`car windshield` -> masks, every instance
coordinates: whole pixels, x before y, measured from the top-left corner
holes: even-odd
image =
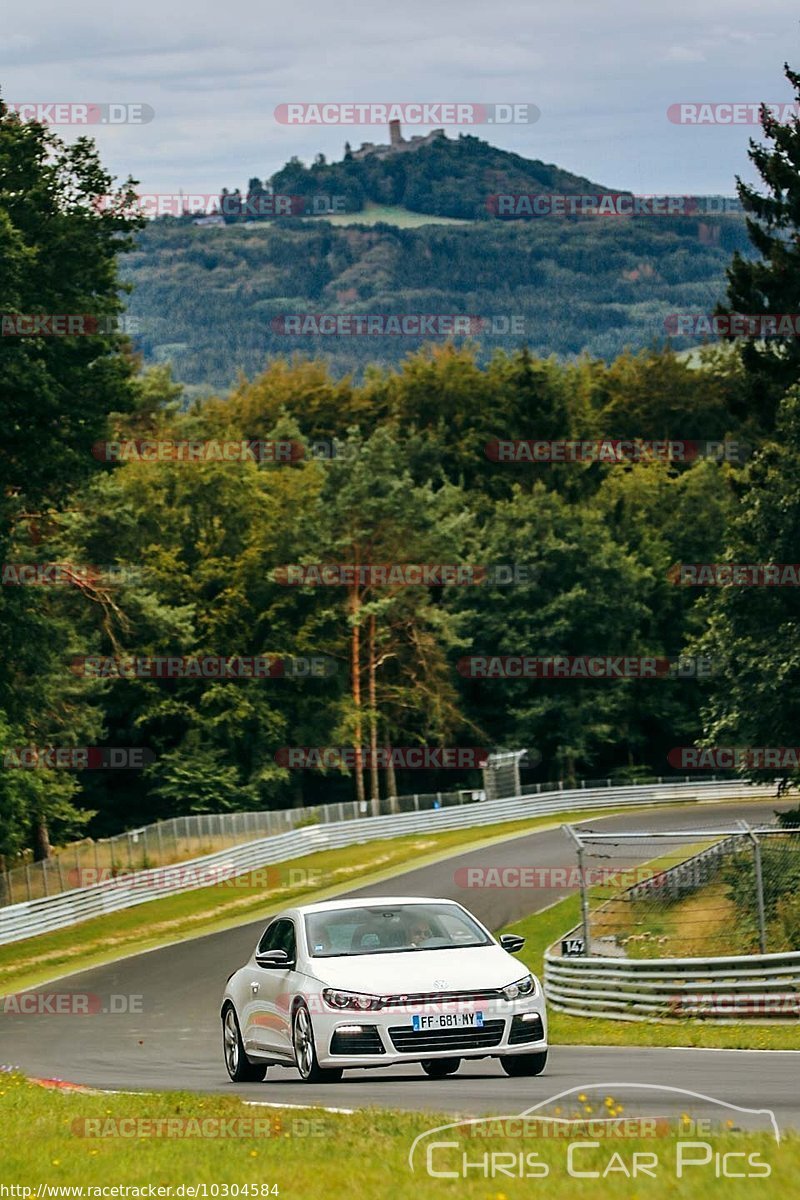
[[[423,904],[360,906],[310,913],[305,916],[306,933],[310,956],[319,958],[463,948],[489,944],[491,940],[469,914],[454,904]]]

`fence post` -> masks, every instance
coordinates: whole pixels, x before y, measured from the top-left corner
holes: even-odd
[[[583,938],[584,942],[584,956],[590,956],[590,930],[588,900],[584,867],[584,850],[582,841],[571,825],[563,825],[565,830],[575,843],[579,873]]]
[[[745,820],[741,820],[740,824],[747,834],[753,846],[753,852],[758,922],[760,951],[762,955],[767,953],[766,942],[766,926],[764,900],[763,880],[760,843],[756,835]]]

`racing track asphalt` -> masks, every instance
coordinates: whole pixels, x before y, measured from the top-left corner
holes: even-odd
[[[531,1079],[508,1079],[495,1059],[479,1060],[442,1081],[429,1080],[417,1066],[347,1072],[339,1084],[303,1085],[294,1069],[270,1068],[265,1084],[237,1085],[229,1083],[221,1055],[218,1005],[226,977],[248,958],[269,913],[260,920],[72,974],[33,992],[87,992],[100,996],[141,996],[141,1012],[98,1012],[91,1016],[0,1014],[0,1062],[18,1066],[31,1076],[56,1078],[108,1089],[175,1089],[240,1094],[252,1101],[296,1105],[319,1104],[351,1109],[367,1105],[467,1114],[516,1113],[560,1091],[616,1081],[692,1089],[739,1106],[773,1109],[781,1127],[800,1127],[800,1053],[573,1046],[553,1046],[545,1074]],[[493,930],[551,905],[571,889],[464,889],[454,873],[464,866],[520,867],[574,867],[574,850],[562,829],[552,829],[523,835],[395,876],[391,881],[350,891],[348,895],[437,895],[459,900]],[[770,819],[776,801],[685,805],[583,821],[580,827],[615,830],[717,827],[743,818],[754,823]],[[686,1096],[639,1092],[642,1105],[669,1114],[687,1109]],[[614,857],[615,865],[646,861],[673,843],[664,843]],[[632,1112],[639,1101],[632,1086],[614,1090]],[[691,1111],[706,1111],[697,1101]],[[147,904],[138,910],[147,919]]]

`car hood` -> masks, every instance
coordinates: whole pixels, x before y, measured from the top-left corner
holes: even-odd
[[[310,959],[307,970],[325,986],[375,994],[404,994],[420,992],[462,991],[504,987],[528,974],[528,968],[497,945],[479,947],[413,951]]]

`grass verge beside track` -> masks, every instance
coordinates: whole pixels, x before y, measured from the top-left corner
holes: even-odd
[[[469,1162],[482,1162],[485,1155],[504,1154],[504,1159],[488,1158],[491,1174],[473,1166],[464,1177],[432,1178],[426,1170],[424,1151],[416,1150],[414,1174],[407,1159],[415,1137],[452,1121],[450,1116],[367,1109],[350,1114],[314,1109],[281,1109],[248,1105],[237,1098],[183,1094],[92,1094],[46,1090],[14,1074],[0,1075],[0,1150],[3,1185],[28,1186],[30,1200],[60,1194],[49,1188],[84,1188],[116,1187],[157,1188],[195,1188],[194,1196],[274,1195],[290,1200],[322,1195],[329,1200],[520,1200],[535,1193],[551,1200],[593,1200],[600,1193],[609,1200],[660,1200],[680,1194],[690,1200],[706,1200],[724,1193],[727,1200],[759,1194],[775,1198],[794,1195],[800,1164],[800,1136],[784,1135],[779,1146],[769,1134],[728,1131],[703,1136],[713,1153],[706,1165],[684,1168],[683,1179],[675,1178],[679,1135],[672,1130],[659,1137],[601,1139],[577,1148],[574,1170],[599,1173],[595,1178],[578,1178],[568,1173],[568,1143],[587,1137],[509,1137],[504,1130],[483,1121],[479,1138],[471,1127],[439,1135],[458,1140],[459,1146],[432,1159],[434,1168],[452,1169],[464,1153]],[[162,1122],[176,1119],[228,1130],[223,1136],[181,1136]],[[656,1159],[651,1176],[630,1177],[634,1151]],[[753,1177],[720,1178],[717,1172],[720,1153],[734,1151],[732,1171]],[[517,1178],[519,1156],[534,1155],[540,1177]],[[237,1136],[238,1123],[258,1119],[261,1136]],[[163,1133],[136,1136],[142,1119]],[[550,1085],[543,1079],[536,1090],[544,1099]],[[757,1155],[757,1171],[745,1156]],[[688,1151],[696,1160],[704,1156],[696,1149]],[[681,1140],[700,1145],[693,1135]]]

